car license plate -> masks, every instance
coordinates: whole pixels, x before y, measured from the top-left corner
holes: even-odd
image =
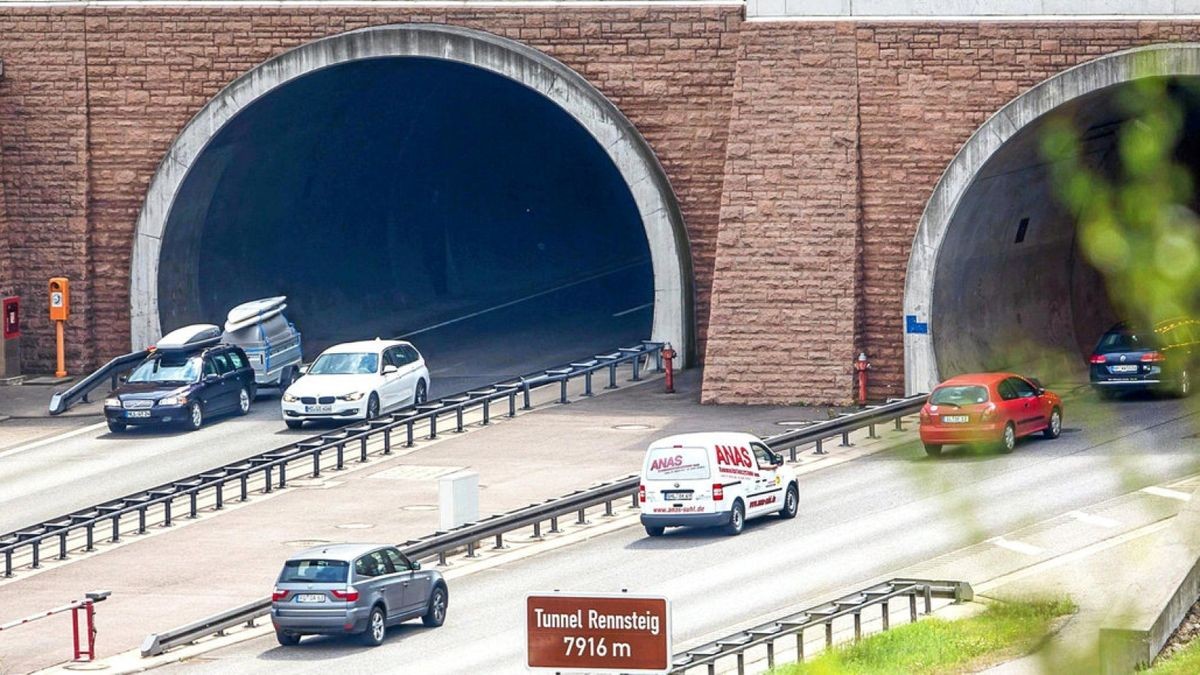
[[[332,405],[305,405],[305,413],[327,413],[332,411]]]
[[[665,501],[676,501],[691,500],[693,494],[689,492],[664,492],[663,494]]]
[[[1139,366],[1135,365],[1115,365],[1110,367],[1111,372],[1118,373],[1130,373],[1137,372]]]
[[[299,594],[295,597],[298,603],[321,603],[326,601],[326,596],[323,594]]]
[[[942,416],[942,421],[945,423],[965,423],[969,421],[969,416],[965,415],[950,415],[946,416]]]
[[[127,411],[125,415],[129,418],[149,418],[151,415],[150,411]]]

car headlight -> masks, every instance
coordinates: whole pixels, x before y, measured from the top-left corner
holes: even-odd
[[[106,398],[103,405],[106,407],[115,407],[119,408],[123,406],[119,398],[113,398]]]
[[[362,392],[354,392],[348,394],[336,397],[340,400],[345,401],[355,401],[359,400],[363,398],[365,394]]]
[[[169,406],[179,406],[187,404],[188,399],[187,395],[177,395],[175,396],[166,397],[158,400],[158,405]]]
[[[282,397],[282,401],[289,403],[294,403],[299,401],[299,397],[288,393],[284,393]]]

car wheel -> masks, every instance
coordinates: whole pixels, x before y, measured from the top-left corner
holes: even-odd
[[[202,407],[199,402],[193,402],[189,407],[188,417],[185,421],[185,425],[188,429],[193,431],[201,428],[204,420],[204,415]]]
[[[423,380],[419,380],[414,395],[414,405],[420,405],[427,402],[427,388],[426,384]]]
[[[1004,453],[1010,453],[1015,449],[1016,437],[1015,427],[1011,421],[1005,425],[1000,441],[999,446],[1000,451]]]
[[[1190,372],[1186,369],[1182,369],[1179,374],[1175,395],[1180,398],[1186,398],[1191,394],[1190,377]]]
[[[942,454],[942,450],[943,446],[939,444],[924,444],[924,449],[928,456],[933,457],[938,457]]]
[[[283,631],[276,628],[275,635],[276,633],[277,642],[282,646],[294,646],[300,643],[300,636],[296,634]]]
[[[367,621],[367,628],[360,637],[364,645],[371,646],[377,646],[382,644],[386,631],[386,623],[384,613],[381,607],[377,606],[372,608]]]
[[[665,531],[665,527],[657,526],[648,526],[644,526],[646,532],[648,536],[653,537],[658,537],[663,535]]]
[[[781,519],[792,519],[798,514],[798,490],[797,485],[793,484],[788,487],[785,497],[784,504],[780,512]]]
[[[1061,412],[1058,408],[1054,408],[1052,412],[1047,426],[1043,433],[1046,438],[1050,439],[1054,439],[1059,437],[1061,433],[1062,417]]]
[[[120,433],[125,431],[127,427],[126,423],[115,421],[108,421],[107,424],[109,430],[113,433]]]
[[[379,416],[380,412],[380,404],[378,396],[374,393],[372,393],[368,401],[365,415],[365,419],[373,419]]]
[[[299,420],[290,420],[285,420],[286,427],[293,430],[302,428],[303,421]]]
[[[741,500],[736,500],[732,508],[729,522],[724,529],[726,533],[731,536],[735,536],[741,533],[744,528],[745,520],[745,512]]]
[[[438,627],[444,624],[446,616],[448,604],[448,595],[447,591],[444,587],[438,586],[434,590],[429,602],[426,614],[422,617],[422,621],[425,626],[432,627]]]
[[[239,390],[239,394],[237,414],[240,416],[245,415],[249,412],[253,395],[245,386]]]

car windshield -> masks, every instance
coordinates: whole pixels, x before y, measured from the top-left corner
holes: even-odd
[[[374,353],[327,353],[321,355],[312,365],[306,373],[311,374],[336,374],[340,375],[355,374],[372,374],[376,372],[378,367],[378,355]]]
[[[979,385],[961,385],[940,387],[934,391],[929,402],[934,405],[947,405],[960,406],[987,402],[988,398],[987,388]]]
[[[1153,350],[1157,348],[1157,342],[1153,333],[1133,332],[1113,332],[1105,335],[1102,339],[1097,349],[1097,353],[1107,353],[1129,351]]]
[[[302,560],[290,560],[286,562],[279,578],[279,583],[345,583],[348,579],[349,563],[345,561],[318,559],[306,559]]]
[[[135,369],[128,378],[127,382],[134,383],[157,382],[197,382],[201,369],[201,359],[198,355],[190,358],[170,358],[163,356],[157,356],[146,360]]]

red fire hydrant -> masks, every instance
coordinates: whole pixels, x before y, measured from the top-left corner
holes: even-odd
[[[662,352],[663,363],[665,372],[665,393],[675,393],[673,382],[673,358],[677,355],[669,343],[665,343]]]
[[[857,372],[858,384],[858,397],[860,405],[865,405],[867,400],[867,372],[870,367],[865,352],[861,352],[854,364],[854,368]]]

